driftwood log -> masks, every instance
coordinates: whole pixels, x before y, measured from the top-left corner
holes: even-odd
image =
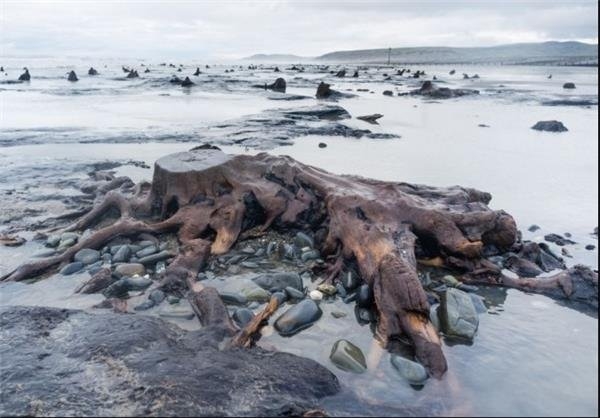
[[[278,157],[264,153],[254,156],[230,156],[212,147],[164,156],[155,163],[153,182],[139,185],[135,194],[127,196],[115,191],[108,192],[96,206],[67,230],[82,230],[92,227],[117,210],[120,216],[112,223],[99,229],[60,255],[25,264],[4,276],[1,280],[23,280],[51,272],[70,261],[76,252],[84,248],[99,249],[115,237],[147,233],[176,232],[180,243],[179,252],[166,270],[162,285],[190,287],[189,300],[203,323],[218,324],[230,337],[237,332],[214,290],[194,288],[195,277],[209,256],[227,253],[243,232],[253,229],[305,230],[321,237],[316,243],[323,255],[330,255],[329,280],[335,279],[345,261],[355,263],[363,280],[372,287],[378,317],[377,335],[384,345],[401,336],[408,337],[414,345],[417,359],[436,377],[442,376],[447,368],[439,336],[429,319],[429,304],[417,274],[417,261],[462,270],[467,281],[513,287],[533,291],[559,290],[569,296],[573,286],[570,271],[565,270],[553,279],[530,278],[523,280],[503,276],[499,268],[482,255],[493,253],[502,254],[514,246],[518,239],[515,221],[508,213],[489,209],[490,194],[473,189],[458,187],[440,188],[372,180],[353,176],[339,176],[298,162],[288,157]],[[233,345],[248,346],[264,320],[278,307],[273,299],[261,315],[233,337]]]

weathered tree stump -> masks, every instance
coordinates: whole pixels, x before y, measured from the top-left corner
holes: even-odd
[[[108,192],[92,210],[77,221],[69,230],[83,230],[99,222],[110,212],[118,211],[121,215],[114,223],[98,230],[60,255],[25,264],[5,276],[2,280],[22,280],[49,272],[70,261],[74,254],[82,248],[100,248],[116,236],[175,231],[180,242],[180,252],[166,270],[162,286],[190,286],[192,306],[202,321],[220,325],[230,336],[235,329],[215,292],[193,289],[196,275],[211,254],[223,254],[233,246],[243,232],[252,228],[288,230],[325,231],[324,238],[316,243],[322,254],[333,255],[331,281],[345,261],[356,263],[363,280],[372,287],[378,318],[377,335],[384,344],[400,336],[408,336],[414,344],[416,355],[434,377],[440,377],[447,369],[438,334],[429,320],[429,303],[417,275],[417,258],[442,266],[462,269],[467,280],[539,291],[562,289],[567,297],[572,289],[570,271],[564,271],[554,279],[508,279],[481,254],[507,252],[517,242],[517,231],[514,219],[503,211],[489,209],[490,194],[473,189],[458,187],[441,188],[373,180],[352,176],[339,176],[298,162],[288,157],[278,157],[267,154],[231,156],[211,147],[166,156],[155,162],[153,184],[140,186],[135,195],[127,196],[114,191]],[[248,345],[252,335],[260,329],[260,322],[274,311],[268,309],[261,316],[233,339],[243,346]]]

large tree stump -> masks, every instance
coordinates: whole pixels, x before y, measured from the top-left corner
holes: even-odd
[[[111,209],[116,209],[121,217],[112,225],[102,228],[61,255],[24,265],[5,276],[3,280],[21,280],[41,274],[69,261],[80,248],[99,248],[117,235],[131,235],[143,232],[159,233],[176,230],[180,243],[180,253],[167,269],[164,286],[187,285],[196,274],[210,254],[222,254],[229,250],[243,231],[258,227],[262,229],[326,231],[325,238],[317,243],[323,255],[339,254],[333,265],[339,268],[341,259],[355,262],[363,279],[373,290],[378,319],[377,334],[384,343],[403,335],[409,337],[414,344],[417,357],[433,376],[440,377],[447,368],[438,335],[429,320],[429,304],[417,274],[417,257],[431,259],[434,264],[462,268],[469,280],[544,291],[549,287],[569,290],[569,274],[564,274],[551,282],[504,280],[500,271],[482,256],[482,250],[504,253],[516,243],[517,231],[513,218],[505,212],[491,210],[487,205],[492,197],[487,193],[463,187],[440,188],[372,180],[353,176],[339,176],[298,162],[288,157],[278,157],[264,153],[254,156],[231,156],[210,147],[165,156],[156,162],[151,187],[140,187],[136,195],[129,197],[110,191],[97,206],[68,229],[79,230],[95,225]],[[226,312],[221,306],[205,309],[197,308],[197,314],[206,317],[209,311],[212,322],[214,312]],[[202,298],[196,293],[191,296],[199,304],[219,298]],[[233,332],[228,318],[222,322],[228,333]]]

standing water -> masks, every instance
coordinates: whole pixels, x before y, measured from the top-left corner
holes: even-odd
[[[176,74],[190,75],[199,64],[185,63],[182,74],[153,62],[127,63],[103,60],[93,63],[100,75],[86,76],[90,62],[37,60],[3,62],[7,74],[0,84],[0,232],[29,208],[31,218],[63,213],[62,198],[80,193],[63,185],[70,179],[84,179],[90,164],[116,160],[125,164],[116,168],[117,174],[130,176],[134,181],[151,180],[153,162],[162,155],[189,149],[203,142],[217,142],[225,152],[253,154],[265,149],[335,173],[438,186],[461,185],[491,192],[491,207],[512,214],[525,238],[541,243],[547,233],[568,234],[576,244],[568,246],[567,265],[584,264],[598,269],[597,236],[592,234],[598,220],[598,68],[515,66],[423,67],[429,78],[435,75],[440,85],[480,90],[480,95],[446,100],[424,100],[418,97],[383,96],[384,89],[400,94],[419,87],[421,81],[401,78],[385,81],[381,74],[391,69],[371,67],[357,79],[336,79],[309,66],[301,75],[285,70],[278,74],[266,69],[240,69],[237,63],[214,65],[192,80],[197,84],[188,90],[168,82]],[[267,326],[259,345],[314,359],[337,375],[343,388],[338,395],[322,400],[322,407],[333,415],[567,415],[598,416],[598,331],[596,314],[581,313],[544,296],[503,289],[480,289],[488,311],[480,315],[479,331],[471,345],[443,341],[449,369],[443,380],[428,379],[424,386],[413,387],[400,378],[390,362],[390,354],[378,346],[368,325],[357,324],[352,307],[339,300],[320,303],[324,314],[316,324],[293,337],[282,337]],[[222,140],[223,124],[241,130],[256,116],[315,104],[314,94],[318,81],[325,79],[337,90],[355,95],[336,102],[353,116],[342,123],[352,128],[398,136],[387,140],[310,134],[256,146]],[[89,277],[85,273],[67,278],[57,275],[33,284],[0,283],[0,305],[36,305],[87,309],[104,299],[98,295],[73,295],[73,290]],[[366,354],[367,372],[355,374],[338,369],[328,360],[332,345],[339,339],[348,339]],[[0,276],[44,247],[32,240],[18,248],[0,247]],[[279,75],[287,79],[287,95],[301,97],[296,100],[283,100],[254,86],[273,82]],[[555,119],[562,121],[569,131],[558,134],[531,130],[536,121]],[[30,83],[10,84],[27,65],[32,76]],[[383,113],[378,125],[369,125],[355,116]],[[120,64],[138,68],[139,79],[126,79]],[[197,319],[173,321],[185,329],[198,329]],[[75,69],[80,81],[68,84],[64,74]],[[563,90],[564,82],[575,82],[576,91]],[[463,73],[480,75],[479,79],[462,79]],[[211,283],[220,289],[228,283],[215,279]],[[541,228],[530,233],[529,225],[537,224]],[[336,319],[331,312],[342,312],[346,315]],[[157,308],[143,313],[158,316]],[[562,248],[549,244],[559,254]]]

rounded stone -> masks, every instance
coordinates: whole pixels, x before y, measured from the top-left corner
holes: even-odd
[[[247,324],[254,318],[254,314],[250,309],[244,308],[240,308],[235,310],[232,316],[232,318],[240,327],[244,327]]]
[[[245,288],[240,291],[245,296],[248,301],[254,301],[263,303],[264,302],[268,302],[271,296],[270,292],[258,286],[253,288]]]
[[[322,311],[314,301],[310,299],[305,299],[293,306],[281,315],[274,323],[274,328],[283,336],[291,336],[309,327],[317,321],[322,315]]]
[[[147,300],[134,307],[134,310],[138,311],[142,311],[147,310],[155,306],[155,305],[154,301],[150,300]]]
[[[272,297],[274,297],[277,299],[279,307],[280,306],[287,300],[287,295],[285,292],[281,291],[277,291],[272,294]]]
[[[54,248],[58,246],[61,240],[61,237],[58,235],[52,235],[48,237],[45,244],[46,246]]]
[[[246,297],[243,295],[238,293],[230,292],[219,292],[219,295],[222,300],[225,304],[238,305],[246,305],[248,301]]]
[[[194,312],[189,307],[183,306],[177,306],[175,307],[167,305],[159,312],[159,316],[161,317],[173,319],[181,319],[190,320],[194,318]]]
[[[347,296],[347,292],[343,285],[342,285],[339,283],[338,282],[335,286],[340,297],[344,298]]]
[[[140,259],[147,257],[156,253],[158,250],[157,246],[153,244],[151,244],[136,252],[136,256]]]
[[[373,302],[373,294],[371,289],[368,284],[364,284],[359,287],[357,294],[357,302],[358,306],[362,307],[367,308],[371,306]]]
[[[442,277],[442,282],[448,286],[451,287],[456,287],[460,285],[462,283],[461,282],[457,280],[454,276],[450,275],[446,275]]]
[[[130,276],[137,275],[141,276],[145,274],[145,268],[142,264],[136,263],[128,263],[124,264],[120,264],[116,266],[115,270],[115,274],[120,277],[123,276]]]
[[[314,248],[314,242],[313,238],[312,238],[303,232],[298,232],[294,238],[294,242],[297,247],[301,248],[305,247]]]
[[[76,244],[77,242],[77,240],[72,238],[68,238],[70,239],[61,240],[59,245],[58,247],[58,251],[60,251],[70,247]]]
[[[322,300],[324,296],[323,293],[318,290],[312,290],[309,294],[310,299],[317,301],[318,301]]]
[[[416,385],[421,385],[427,380],[428,376],[426,369],[422,365],[418,363],[395,354],[391,354],[391,362],[393,366],[397,371],[399,375],[411,384]]]
[[[130,245],[122,245],[114,252],[113,262],[117,263],[130,261],[129,260],[131,256],[131,250],[129,246]],[[111,251],[112,253],[112,249],[111,247]]]
[[[82,262],[76,261],[65,266],[60,270],[60,274],[65,275],[70,275],[75,273],[83,269],[84,265]]]
[[[32,257],[37,258],[43,258],[50,257],[56,254],[56,250],[52,249],[42,249],[42,250],[35,252],[32,256]]]
[[[300,258],[304,262],[318,259],[320,256],[320,254],[318,250],[308,250],[310,251],[303,252]]]
[[[333,346],[329,357],[333,364],[338,368],[345,371],[355,373],[364,373],[367,369],[366,360],[363,353],[358,347],[347,340],[342,339],[335,342]]]
[[[100,259],[100,252],[94,249],[84,248],[77,252],[74,256],[74,261],[78,261],[83,263],[87,265],[92,264],[96,262]]]
[[[130,291],[136,291],[143,290],[150,286],[153,282],[149,278],[143,277],[128,277],[119,280],[124,281],[126,289]]]
[[[290,299],[296,300],[300,300],[304,299],[305,295],[304,293],[291,286],[285,287],[285,291],[289,298]]]
[[[165,293],[159,289],[155,289],[150,293],[149,298],[151,300],[157,305],[161,303],[166,297]]]
[[[289,286],[293,287],[301,291],[303,287],[302,280],[298,274],[294,272],[287,272],[283,273],[278,273],[266,274],[258,276],[252,279],[253,281],[264,289],[273,289],[282,290]]]
[[[337,291],[336,287],[332,285],[323,283],[317,286],[317,290],[324,294],[324,295],[331,296],[335,295]]]
[[[478,327],[479,321],[477,313],[469,294],[458,289],[454,288],[450,288],[441,295],[441,302],[439,310],[441,323],[444,333],[449,336],[463,338],[470,340],[473,338]]]

